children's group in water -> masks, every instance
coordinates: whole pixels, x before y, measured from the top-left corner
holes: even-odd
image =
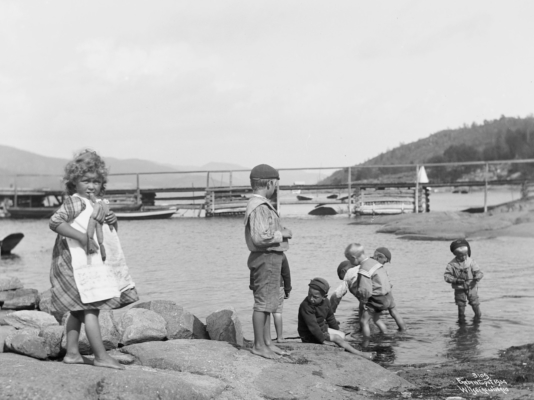
[[[251,169],[250,178],[253,194],[248,203],[245,215],[245,240],[250,253],[248,260],[250,275],[250,287],[254,297],[253,318],[254,342],[252,353],[267,358],[276,358],[288,354],[273,343],[270,328],[270,314],[274,315],[278,343],[283,342],[281,313],[283,300],[289,296],[287,288],[281,288],[282,282],[290,281],[288,261],[285,253],[289,248],[289,241],[292,237],[291,231],[283,226],[278,213],[270,201],[275,193],[280,176],[276,169],[266,164],[261,164]],[[348,343],[335,318],[334,314],[343,296],[350,291],[359,301],[359,318],[362,335],[367,339],[371,335],[370,322],[374,322],[382,333],[387,333],[386,323],[380,318],[386,309],[396,323],[399,331],[404,331],[406,326],[396,306],[389,277],[384,265],[392,260],[392,253],[385,247],[376,248],[372,257],[367,257],[363,244],[351,243],[345,249],[345,260],[336,269],[341,282],[328,300],[329,283],[322,277],[313,278],[309,284],[308,294],[299,306],[298,317],[298,332],[302,342],[322,344],[328,340],[354,354],[371,360],[375,354],[371,352],[361,352]],[[477,264],[470,258],[471,252],[469,244],[465,239],[458,239],[449,246],[455,257],[447,266],[444,277],[446,282],[451,283],[455,291],[454,295],[460,321],[465,320],[465,309],[467,301],[472,307],[477,321],[481,318],[477,282],[484,277]],[[281,280],[282,265],[285,265],[284,279]]]
[[[69,315],[66,324],[67,352],[62,362],[75,364],[79,363],[118,369],[125,368],[108,354],[103,344],[98,317],[100,311],[120,308],[139,300],[135,285],[129,273],[119,240],[117,219],[102,197],[105,192],[108,171],[102,158],[95,151],[85,150],[66,165],[64,178],[67,194],[62,205],[50,219],[50,228],[58,234],[54,245],[50,274],[53,311]],[[250,273],[250,288],[253,292],[254,302],[252,319],[254,335],[253,354],[272,359],[289,354],[274,344],[283,342],[282,312],[284,299],[289,298],[292,287],[288,260],[285,253],[289,248],[292,232],[281,224],[279,215],[270,200],[275,193],[280,177],[278,171],[269,165],[262,164],[251,169],[250,180],[253,193],[248,202],[244,220],[246,244],[250,252],[247,262]],[[298,332],[302,342],[322,344],[329,341],[360,357],[372,359],[376,353],[359,351],[346,341],[334,314],[343,296],[350,291],[359,301],[359,317],[363,337],[369,337],[371,319],[382,332],[386,332],[386,325],[380,316],[387,310],[401,331],[405,329],[405,323],[397,310],[385,264],[391,262],[391,252],[385,247],[378,247],[371,258],[366,255],[362,244],[352,243],[345,248],[345,259],[336,270],[341,281],[328,300],[330,286],[324,278],[316,277],[310,281],[307,295],[300,305],[298,313]],[[453,242],[450,249],[456,257],[446,267],[445,280],[452,285],[460,319],[464,319],[466,303],[471,305],[478,320],[481,316],[477,284],[483,276],[477,264],[470,258],[471,250],[468,242],[462,239]],[[90,360],[80,354],[78,341],[83,323],[95,360]],[[278,337],[272,341],[270,326],[271,313]]]

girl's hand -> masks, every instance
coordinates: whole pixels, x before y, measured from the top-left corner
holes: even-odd
[[[105,218],[105,212],[103,208],[100,203],[96,202],[98,203],[93,204],[93,212],[91,216],[94,219],[98,222],[102,224]]]
[[[107,223],[109,225],[115,225],[117,222],[117,218],[114,212],[113,211],[109,211],[105,217],[105,223]]]
[[[94,254],[98,252],[99,247],[97,243],[94,239],[90,238],[88,238],[86,247],[87,251],[87,254]]]

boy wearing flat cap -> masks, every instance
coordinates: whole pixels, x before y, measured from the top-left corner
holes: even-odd
[[[454,290],[455,302],[458,307],[458,315],[460,323],[465,320],[465,310],[467,301],[470,304],[475,314],[475,320],[480,320],[481,316],[480,303],[478,296],[478,282],[483,278],[483,274],[478,265],[471,257],[471,249],[469,243],[463,239],[459,239],[452,242],[450,246],[450,251],[456,256],[448,264],[444,276],[444,280],[451,285]]]
[[[254,342],[252,353],[263,357],[272,359],[287,353],[273,344],[270,331],[270,314],[276,312],[280,304],[280,280],[282,264],[284,259],[284,252],[288,250],[288,239],[292,237],[291,231],[282,226],[278,213],[269,200],[274,195],[279,177],[278,171],[269,165],[261,164],[253,168],[250,174],[250,180],[253,193],[247,205],[244,222],[245,226],[245,240],[250,253],[247,261],[250,272],[250,288],[254,295],[253,320]]]
[[[329,284],[324,278],[313,278],[309,284],[308,296],[302,302],[299,308],[298,319],[298,332],[302,342],[322,344],[326,341],[331,341],[343,348],[347,351],[367,359],[372,359],[375,353],[364,353],[357,350],[344,340],[345,334],[339,330],[339,325],[331,309],[328,298]]]

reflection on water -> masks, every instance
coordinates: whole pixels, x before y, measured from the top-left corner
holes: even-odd
[[[310,279],[319,276],[325,278],[334,288],[339,282],[335,268],[343,258],[344,247],[351,242],[362,242],[370,252],[380,246],[387,246],[392,252],[392,264],[387,266],[397,307],[408,327],[407,332],[397,332],[394,320],[388,314],[383,317],[390,333],[382,335],[374,328],[369,344],[362,342],[357,321],[358,302],[349,292],[340,304],[336,315],[342,330],[348,333],[356,346],[366,345],[379,353],[379,362],[387,364],[408,364],[446,361],[451,358],[495,356],[498,350],[531,342],[534,325],[532,287],[534,283],[533,265],[534,249],[531,239],[509,238],[472,241],[473,256],[481,267],[485,275],[479,286],[483,319],[479,326],[473,326],[471,309],[466,309],[467,325],[457,326],[457,309],[452,288],[442,280],[445,266],[452,257],[448,242],[423,242],[399,240],[391,235],[375,233],[376,226],[349,225],[347,215],[330,218],[288,218],[286,213],[286,224],[294,233],[287,255],[290,263],[293,290],[289,299],[285,301],[283,315],[285,337],[297,336],[297,314],[299,305],[306,296]],[[217,219],[191,218],[154,221],[127,221],[120,224],[119,232],[128,264],[142,300],[167,298],[179,303],[202,319],[217,309],[227,306],[235,307],[243,326],[245,337],[252,338],[251,314],[253,299],[248,287],[247,253],[242,218]],[[23,232],[25,237],[15,250],[15,255],[0,260],[0,274],[18,276],[28,288],[49,289],[49,269],[55,234],[49,230],[47,221],[20,221],[0,220],[0,236],[13,232]]]

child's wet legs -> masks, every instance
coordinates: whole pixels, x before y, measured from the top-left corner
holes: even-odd
[[[387,328],[384,321],[380,318],[381,316],[381,312],[373,312],[372,314],[373,322],[375,323],[382,333],[386,334],[387,332]]]
[[[276,354],[280,355],[284,355],[289,354],[289,353],[281,349],[275,345],[273,344],[271,336],[270,317],[271,313],[266,313],[266,322],[264,326],[264,342],[267,347],[273,352]]]
[[[398,327],[399,332],[400,331],[402,331],[406,330],[406,327],[402,317],[401,316],[397,311],[396,308],[388,309],[391,316],[395,321]]]
[[[330,335],[330,340],[334,342],[337,345],[343,348],[347,351],[351,353],[359,356],[369,360],[373,359],[376,354],[377,353],[365,353],[357,350],[353,347],[346,341],[340,337],[336,335]]]
[[[102,340],[100,327],[98,319],[99,310],[86,310],[84,314],[84,319],[86,334],[92,349],[95,357],[94,361],[94,365],[97,366],[118,369],[124,369],[124,367],[116,360],[108,355],[105,348]]]
[[[461,322],[465,321],[465,305],[458,305],[458,316],[459,322]]]
[[[361,319],[361,329],[364,337],[370,337],[371,334],[370,329],[370,323],[371,316],[369,310],[364,310]]]
[[[482,315],[480,308],[480,305],[472,305],[472,308],[474,312],[475,316],[475,320],[480,320]]]

